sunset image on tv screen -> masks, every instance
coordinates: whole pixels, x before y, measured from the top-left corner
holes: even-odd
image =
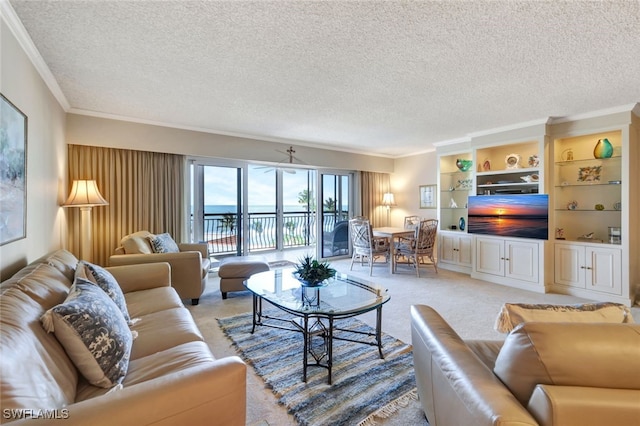
[[[470,196],[468,202],[468,232],[480,234],[539,239],[548,239],[548,194],[526,194],[524,195],[500,195]]]

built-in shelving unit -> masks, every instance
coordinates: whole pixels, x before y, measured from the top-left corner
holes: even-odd
[[[552,288],[557,291],[604,301],[614,301],[631,304],[634,298],[633,280],[638,278],[637,266],[633,265],[632,252],[638,249],[638,228],[637,211],[638,173],[636,169],[639,152],[637,136],[628,116],[618,123],[611,122],[608,129],[593,131],[560,126],[553,140],[553,220],[554,234],[553,255],[554,267]],[[606,139],[613,149],[605,158],[598,158],[595,148],[598,142]]]
[[[523,194],[540,193],[540,186],[542,162],[540,158],[540,153],[538,141],[528,141],[480,148],[476,152],[477,169],[475,195]]]
[[[460,227],[461,219],[466,224],[467,216],[467,207],[468,197],[473,190],[473,177],[474,171],[473,166],[468,170],[462,171],[455,165],[460,160],[466,160],[471,161],[471,152],[453,154],[440,156],[439,161],[439,214],[439,226],[441,230],[465,231]]]
[[[556,238],[568,241],[580,241],[604,243],[609,241],[609,227],[620,228],[622,215],[622,134],[621,130],[554,139],[554,190],[555,196],[554,205],[555,225],[554,234]],[[593,151],[597,141],[607,139],[614,148],[614,154],[609,158],[595,158]]]
[[[543,123],[473,136],[461,143],[438,146],[439,170],[439,192],[438,215],[440,222],[438,262],[443,268],[470,273],[474,278],[533,291],[566,293],[594,300],[611,301],[632,305],[640,293],[640,147],[640,103],[631,110],[573,119],[550,119]],[[468,229],[469,213],[467,207],[485,195],[547,194],[549,200],[548,217],[548,240],[532,238],[517,238],[491,229],[491,235]],[[613,145],[609,158],[597,158],[594,149],[598,141],[605,138]],[[455,167],[457,159],[471,159],[474,166],[464,173]],[[461,218],[466,224],[465,230],[460,230]]]

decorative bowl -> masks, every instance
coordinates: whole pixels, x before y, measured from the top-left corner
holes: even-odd
[[[456,162],[456,166],[460,171],[464,172],[469,171],[473,164],[472,160],[461,159],[457,159]]]

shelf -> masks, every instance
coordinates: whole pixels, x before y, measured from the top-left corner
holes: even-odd
[[[439,174],[444,175],[450,175],[448,176],[455,175],[469,175],[473,172],[470,170],[468,171],[464,171],[466,172],[460,171],[446,172],[442,172]]]
[[[448,207],[442,207],[441,210],[467,210],[467,208],[465,207],[454,207],[456,208]]]
[[[524,186],[530,187],[537,186],[539,182],[535,181],[537,182],[533,182],[527,183],[529,182],[513,183],[506,183],[484,184],[480,184],[476,186],[479,188],[503,187]]]
[[[558,166],[569,166],[574,165],[589,164],[598,161],[604,161],[604,162],[620,160],[623,157],[619,156],[614,156],[614,157],[598,159],[598,158],[583,159],[567,161],[558,161],[554,163]]]
[[[621,213],[621,210],[609,209],[598,210],[594,209],[574,209],[560,208],[556,208],[555,211],[577,212],[614,212]]]
[[[487,176],[507,174],[511,174],[518,173],[516,174],[538,173],[540,168],[518,168],[516,169],[507,169],[492,171],[476,172],[476,176],[480,177],[483,176]]]
[[[603,186],[620,186],[622,182],[618,183],[600,182],[593,183],[591,182],[584,182],[586,183],[565,184],[555,185],[556,188],[575,187],[584,187]]]

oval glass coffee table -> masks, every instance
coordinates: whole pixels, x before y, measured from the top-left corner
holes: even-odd
[[[386,290],[378,285],[358,279],[351,278],[344,274],[338,274],[320,286],[311,287],[303,286],[293,275],[293,268],[271,270],[254,274],[244,284],[253,293],[253,334],[257,326],[265,326],[300,332],[303,336],[303,382],[307,380],[307,366],[319,366],[328,369],[328,384],[332,383],[333,347],[333,340],[344,340],[378,347],[380,358],[384,358],[382,350],[381,328],[382,324],[382,306],[391,299]],[[377,310],[377,316],[375,333],[348,330],[339,328],[336,324],[337,320],[354,317],[373,310]],[[282,312],[289,314],[289,318],[275,314],[268,314],[263,311],[263,300],[268,302]]]

